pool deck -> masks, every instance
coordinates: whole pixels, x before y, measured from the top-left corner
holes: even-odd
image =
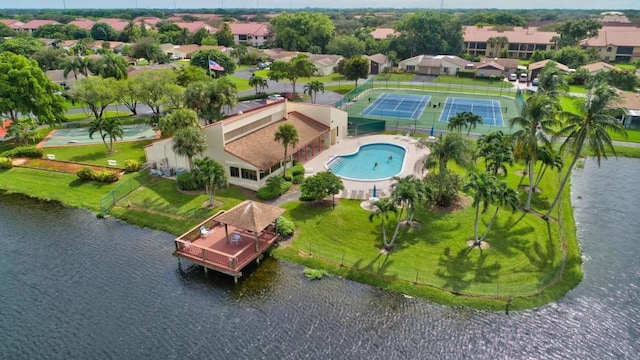
[[[404,147],[406,151],[403,168],[399,176],[415,175],[419,177],[424,174],[414,172],[414,168],[416,163],[420,158],[429,153],[429,149],[419,149],[416,145],[416,139],[411,138],[407,138],[403,135],[368,135],[370,136],[351,137],[323,152],[305,164],[306,172],[307,176],[326,170],[325,163],[335,156],[352,153],[356,151],[360,146],[371,143],[386,143],[398,145]],[[343,179],[343,183],[345,188],[338,196],[342,198],[359,199],[367,199],[372,196],[373,186],[376,186],[378,193],[378,197],[388,197],[391,192],[391,180],[373,181],[361,181],[347,180]]]

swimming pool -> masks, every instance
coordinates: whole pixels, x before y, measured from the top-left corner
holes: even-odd
[[[403,168],[406,151],[404,147],[397,145],[385,143],[372,143],[361,145],[355,153],[335,156],[325,164],[325,167],[333,172],[338,176],[346,180],[367,181],[374,181],[385,180],[400,174]]]

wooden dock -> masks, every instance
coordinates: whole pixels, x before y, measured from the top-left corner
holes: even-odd
[[[233,276],[235,281],[242,276],[242,269],[258,258],[272,245],[278,240],[275,223],[284,210],[280,208],[251,201],[246,201],[227,211],[222,211],[204,221],[175,240],[175,247],[174,256],[185,259],[209,269]]]

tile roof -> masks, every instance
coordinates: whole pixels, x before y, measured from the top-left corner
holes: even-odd
[[[518,59],[504,58],[481,58],[480,61],[481,65],[483,63],[494,62],[498,64],[499,64],[505,68],[512,68],[516,69],[517,68],[519,63]]]
[[[181,28],[187,29],[189,32],[194,33],[201,29],[202,28],[206,29],[207,31],[211,33],[215,32],[216,29],[206,23],[202,21],[195,21],[193,22],[175,22],[174,24],[180,27]]]
[[[491,27],[465,26],[463,37],[465,42],[487,42],[490,37],[499,37],[503,36],[508,38],[510,43],[531,44],[552,44],[551,39],[559,34],[555,32],[546,32],[538,31],[537,28],[532,28],[514,27],[513,30],[500,32],[492,29]]]
[[[369,60],[379,64],[387,64],[388,62],[388,58],[386,55],[379,53],[377,54],[376,54],[368,56],[365,55],[365,58],[369,59]]]
[[[536,63],[531,63],[527,66],[529,71],[543,68],[550,62],[555,63],[557,68],[562,71],[568,72],[570,69],[569,67],[561,63],[553,61],[554,60],[542,60],[544,61],[534,62]]]
[[[344,59],[344,57],[337,55],[315,54],[311,54],[309,57],[309,61],[315,65],[318,65],[324,67],[337,65],[340,61]]]
[[[377,28],[370,33],[373,37],[374,39],[379,40],[385,39],[390,36],[395,36],[399,34],[392,28]]]
[[[611,70],[616,69],[616,67],[607,63],[603,62],[595,62],[597,63],[588,64],[581,67],[581,69],[585,69],[590,73],[598,72],[604,70]]]
[[[640,110],[640,94],[620,91],[619,94],[621,97],[620,106],[621,106],[628,110]]]
[[[24,23],[20,21],[13,19],[0,19],[0,23],[3,23],[9,27],[14,30],[18,30],[22,28],[24,25]]]
[[[128,25],[129,21],[121,19],[115,18],[102,18],[98,20],[97,19],[97,23],[105,23],[109,25],[115,29],[117,31],[122,31]]]
[[[40,28],[41,26],[53,24],[60,24],[60,23],[53,20],[32,20],[22,25],[22,29],[34,30]]]
[[[230,23],[229,25],[231,32],[235,35],[249,35],[260,36],[265,37],[269,35],[268,23],[249,22],[247,23]]]
[[[478,69],[493,68],[501,71],[505,71],[505,67],[497,63],[498,62],[490,61],[492,62],[481,63],[476,66],[476,69]]]
[[[135,17],[134,22],[138,25],[139,25],[144,21],[145,24],[147,24],[155,26],[158,22],[162,22],[164,20],[163,19],[156,17],[147,17],[141,16],[136,18]]]
[[[292,51],[287,51],[281,48],[276,48],[274,49],[264,49],[263,52],[265,55],[272,59],[277,60],[289,61],[290,59],[298,54],[298,52]]]
[[[62,70],[49,70],[45,72],[48,78],[52,81],[57,83],[61,83],[65,82],[69,85],[74,82],[76,81],[76,76],[78,81],[85,77],[84,75],[80,73],[76,73],[75,77],[73,73],[74,72],[68,72],[66,80],[64,77],[64,71]]]
[[[221,223],[230,225],[255,232],[259,232],[263,230],[277,219],[286,209],[250,200],[246,200],[241,203],[226,211],[214,217],[215,220]]]
[[[70,22],[67,24],[76,26],[81,29],[90,30],[96,22],[91,20],[85,19],[77,19],[75,20]]]
[[[615,46],[627,46],[640,47],[640,28],[636,27],[604,27],[599,30],[598,36],[582,41],[582,46],[593,47],[604,47],[612,45]]]
[[[282,145],[278,142],[274,140],[274,136],[279,126],[285,123],[291,124],[296,128],[299,138],[298,147],[302,147],[323,134],[329,131],[329,127],[309,117],[297,112],[289,112],[286,119],[282,119],[267,126],[228,143],[225,146],[225,151],[251,164],[260,169],[264,170],[268,169],[275,164],[283,159],[284,151]],[[294,153],[297,149],[289,148],[288,154]]]

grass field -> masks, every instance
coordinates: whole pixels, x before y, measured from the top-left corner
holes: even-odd
[[[312,81],[319,81],[323,83],[332,82],[347,81],[345,77],[337,73],[333,73],[325,76],[313,76],[310,78],[299,78],[297,83],[306,83]],[[269,71],[267,68],[262,70],[258,70],[253,73],[257,76],[260,76],[268,79],[268,75]],[[288,81],[287,79],[283,79],[279,81]]]
[[[54,154],[57,160],[76,162],[100,166],[107,166],[107,160],[116,160],[119,167],[123,168],[125,160],[136,160],[142,162],[146,161],[143,148],[152,141],[136,141],[134,142],[116,142],[114,145],[114,152],[107,155],[107,149],[103,143],[98,144],[78,146],[71,146],[55,148],[48,148],[44,150],[47,154]]]
[[[434,83],[439,84],[452,84],[484,87],[507,88],[513,88],[512,84],[508,82],[479,78],[465,78],[453,76],[448,76],[443,75],[436,77]],[[378,75],[374,78],[374,82],[378,81],[385,82],[411,82],[416,76],[416,74],[404,73],[399,74],[387,73]]]
[[[227,75],[226,78],[235,84],[238,92],[242,92],[253,88],[248,84],[248,80],[243,78],[238,77],[233,75]]]
[[[513,306],[519,308],[533,307],[561,297],[581,280],[580,258],[575,237],[572,214],[567,190],[563,199],[563,221],[548,223],[531,213],[502,211],[488,238],[491,248],[480,253],[477,249],[467,252],[466,241],[473,236],[474,211],[471,207],[455,212],[434,212],[422,208],[417,210],[415,219],[421,223],[421,228],[401,228],[398,242],[390,254],[381,254],[381,229],[379,221],[368,221],[368,212],[360,207],[360,201],[342,199],[335,209],[294,202],[286,204],[285,216],[291,218],[298,228],[298,233],[289,247],[276,249],[275,255],[380,287],[422,297],[450,305],[465,305],[480,308],[502,309],[507,298],[532,295],[514,300]],[[551,201],[558,183],[558,173],[552,173],[541,183],[542,193],[534,195],[533,208],[543,212]],[[556,279],[558,269],[563,266],[562,240],[566,241],[569,251],[564,278]],[[516,166],[510,169],[507,181],[514,188],[520,179],[516,171],[523,166]],[[481,220],[481,230],[485,227],[493,212],[491,207]],[[397,220],[392,214],[388,224],[388,234],[392,233]],[[557,281],[557,285],[537,296],[532,296]],[[472,294],[470,298],[458,297],[453,294]],[[522,192],[521,199],[527,194]]]

